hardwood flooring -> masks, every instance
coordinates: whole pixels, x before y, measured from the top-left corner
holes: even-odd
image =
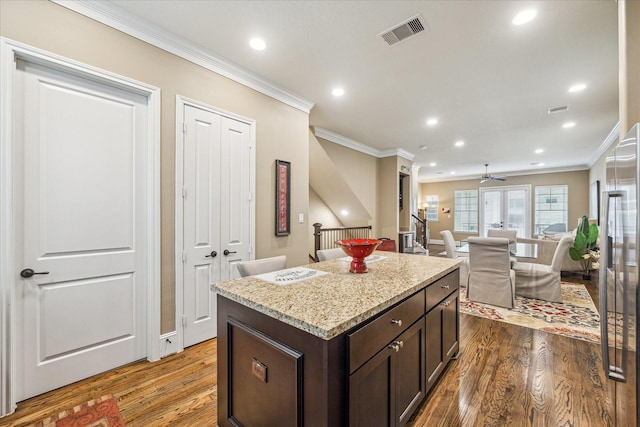
[[[451,363],[440,381],[427,397],[409,425],[413,427],[426,426],[578,426],[592,427],[612,425],[608,404],[607,384],[602,371],[599,345],[530,329],[461,314],[461,350],[459,358]],[[154,363],[140,361],[19,403],[15,413],[0,419],[0,426],[22,426],[110,392],[114,395],[127,426],[215,426],[217,420],[216,397],[216,340],[211,340]],[[593,295],[596,284],[585,282]]]

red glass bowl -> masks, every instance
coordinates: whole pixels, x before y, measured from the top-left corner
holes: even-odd
[[[364,259],[373,253],[373,252],[382,242],[381,240],[371,239],[346,239],[335,241],[335,244],[341,247],[346,254],[352,258],[349,271],[352,273],[366,273],[368,270]]]

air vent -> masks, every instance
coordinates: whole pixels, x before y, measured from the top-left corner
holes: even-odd
[[[566,105],[562,106],[559,106],[551,108],[548,110],[548,114],[552,114],[564,111],[566,111],[569,107]]]
[[[428,29],[428,27],[420,14],[419,14],[397,25],[378,34],[389,46],[391,46],[418,34]]]

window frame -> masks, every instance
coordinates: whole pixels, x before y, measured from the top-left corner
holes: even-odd
[[[439,222],[438,214],[439,202],[439,195],[426,195],[424,201],[425,217],[428,222]],[[435,219],[432,218],[435,216]],[[431,214],[431,219],[430,217]]]
[[[533,208],[534,214],[533,229],[534,235],[542,235],[542,228],[539,221],[539,212],[563,212],[565,226],[567,231],[569,230],[569,220],[568,216],[569,210],[569,185],[565,184],[557,184],[553,185],[543,185],[535,186],[534,191],[534,204]],[[553,196],[559,195],[564,197],[564,209],[538,209],[539,203],[538,199],[539,195],[545,196],[549,199]],[[554,194],[552,191],[561,187],[564,190],[559,194]],[[545,204],[558,204],[558,202],[553,202],[548,200]],[[541,194],[542,190],[546,190],[546,194]],[[545,228],[547,227],[553,224],[546,224]]]
[[[474,235],[479,235],[479,193],[478,189],[467,189],[465,190],[454,190],[454,221],[453,232],[458,233],[462,233]],[[460,228],[459,217],[464,213],[471,213],[471,212],[475,213],[475,231],[467,230]],[[458,204],[463,200],[470,200],[475,199],[475,209],[465,209]],[[462,193],[468,194],[462,198],[457,197]],[[470,221],[466,221],[467,225],[469,225]]]

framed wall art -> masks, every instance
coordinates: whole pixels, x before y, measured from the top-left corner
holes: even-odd
[[[275,209],[276,225],[275,236],[285,236],[290,234],[290,190],[291,168],[290,162],[280,160],[276,160],[276,170]]]

